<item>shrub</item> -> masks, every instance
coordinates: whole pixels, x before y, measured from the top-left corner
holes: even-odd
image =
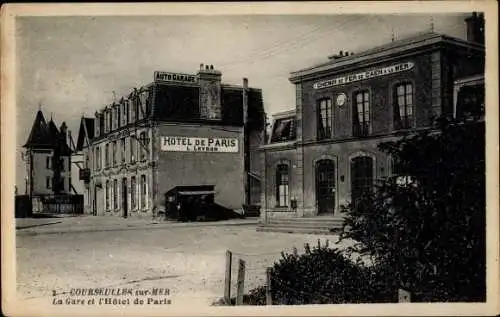
[[[438,133],[423,132],[399,141],[380,144],[380,149],[389,153],[397,160],[400,174],[382,181],[373,193],[367,193],[360,199],[345,208],[346,217],[341,237],[357,241],[351,251],[372,257],[376,265],[386,272],[392,272],[388,281],[394,288],[404,284],[416,296],[411,300],[424,301],[485,301],[485,206],[484,123],[464,125],[441,121]],[[402,183],[399,176],[411,177],[412,182]]]
[[[374,267],[367,267],[359,261],[355,263],[342,254],[339,250],[328,247],[328,243],[322,246],[318,240],[318,245],[313,248],[306,244],[304,254],[299,255],[296,249],[293,253],[282,253],[282,258],[271,268],[271,293],[273,300],[273,304],[289,305],[314,304],[355,303],[380,302],[396,302],[395,291],[387,291],[387,287],[379,271]],[[265,287],[260,287],[250,291],[248,304],[255,305],[265,305]]]

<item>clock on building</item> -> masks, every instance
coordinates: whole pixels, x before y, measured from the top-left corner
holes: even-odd
[[[342,106],[344,105],[347,99],[347,97],[345,93],[342,93],[338,95],[336,101],[337,106],[341,107]]]

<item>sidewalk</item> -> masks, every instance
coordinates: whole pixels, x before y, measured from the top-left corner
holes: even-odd
[[[173,227],[188,227],[213,226],[258,225],[259,218],[234,219],[218,221],[204,222],[182,222],[134,218],[129,218],[125,219],[121,217],[109,216],[76,216],[74,217],[34,218],[24,218],[16,219],[16,235],[23,235],[54,234],[66,233],[89,232],[110,231],[152,229],[163,229]]]

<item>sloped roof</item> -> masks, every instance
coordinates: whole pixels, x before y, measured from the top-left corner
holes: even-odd
[[[54,144],[50,136],[49,129],[41,110],[39,110],[36,115],[31,131],[27,140],[23,147],[28,148],[52,148]]]
[[[94,138],[94,119],[92,118],[88,118],[82,117],[79,129],[77,142],[76,147],[76,151],[81,151],[85,145],[85,140],[87,137],[90,141],[90,139]]]
[[[56,126],[53,120],[52,119],[48,122],[47,126],[48,130],[49,138],[53,145],[55,145],[58,143],[59,135],[60,134],[59,130]]]

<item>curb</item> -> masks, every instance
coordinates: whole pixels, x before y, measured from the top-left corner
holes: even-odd
[[[221,226],[248,226],[253,225],[257,226],[259,224],[258,220],[251,220],[253,221],[231,223],[217,222],[179,223],[175,222],[167,223],[149,223],[145,225],[132,225],[125,227],[118,227],[104,228],[94,227],[52,230],[33,231],[29,230],[16,230],[16,235],[21,236],[34,236],[39,235],[60,234],[73,233],[96,232],[126,231],[135,230],[156,230],[170,228],[183,228],[198,227]]]

